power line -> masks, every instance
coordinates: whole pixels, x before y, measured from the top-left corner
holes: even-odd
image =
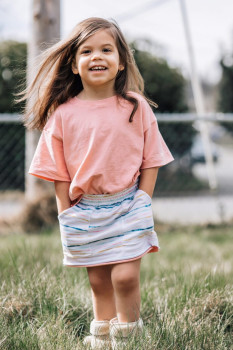
[[[128,12],[123,13],[116,16],[115,17],[118,22],[122,22],[126,20],[130,19],[147,11],[155,7],[163,5],[166,1],[167,2],[171,0],[156,0],[158,1],[152,0],[146,4],[138,7],[131,11],[130,13]]]

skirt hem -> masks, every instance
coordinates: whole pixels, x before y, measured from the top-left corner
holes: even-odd
[[[63,265],[67,267],[91,267],[107,265],[114,264],[122,263],[131,261],[136,260],[140,258],[141,258],[148,253],[158,252],[159,251],[159,247],[157,246],[152,246],[149,248],[143,253],[136,257],[131,258],[122,260],[113,261],[100,263],[94,264],[89,264],[79,265],[73,264],[75,265],[63,264]]]

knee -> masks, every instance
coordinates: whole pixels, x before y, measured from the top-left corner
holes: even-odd
[[[111,280],[106,278],[103,278],[103,276],[99,276],[98,274],[91,274],[90,276],[89,274],[89,279],[92,290],[95,293],[93,294],[99,295],[99,294],[103,295],[110,287],[111,289]]]
[[[136,275],[130,275],[126,272],[122,271],[124,272],[121,272],[112,276],[112,282],[114,289],[115,289],[119,292],[126,294],[135,289],[138,288],[139,284],[139,277]]]

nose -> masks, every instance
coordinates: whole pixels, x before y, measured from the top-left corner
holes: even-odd
[[[91,59],[94,60],[102,59],[102,53],[98,50],[99,51],[94,51],[92,54],[92,55]]]

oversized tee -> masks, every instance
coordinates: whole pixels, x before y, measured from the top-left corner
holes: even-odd
[[[83,194],[113,194],[133,185],[140,174],[141,169],[162,166],[174,160],[160,133],[155,115],[148,103],[142,96],[133,92],[128,93],[138,99],[138,107],[132,122],[128,121],[133,108],[131,103],[118,96],[114,96],[100,100],[91,101],[83,100],[76,97],[59,106],[49,118],[43,130],[29,170],[30,174],[49,181],[56,180],[70,182],[69,194],[71,201],[79,201]]]

